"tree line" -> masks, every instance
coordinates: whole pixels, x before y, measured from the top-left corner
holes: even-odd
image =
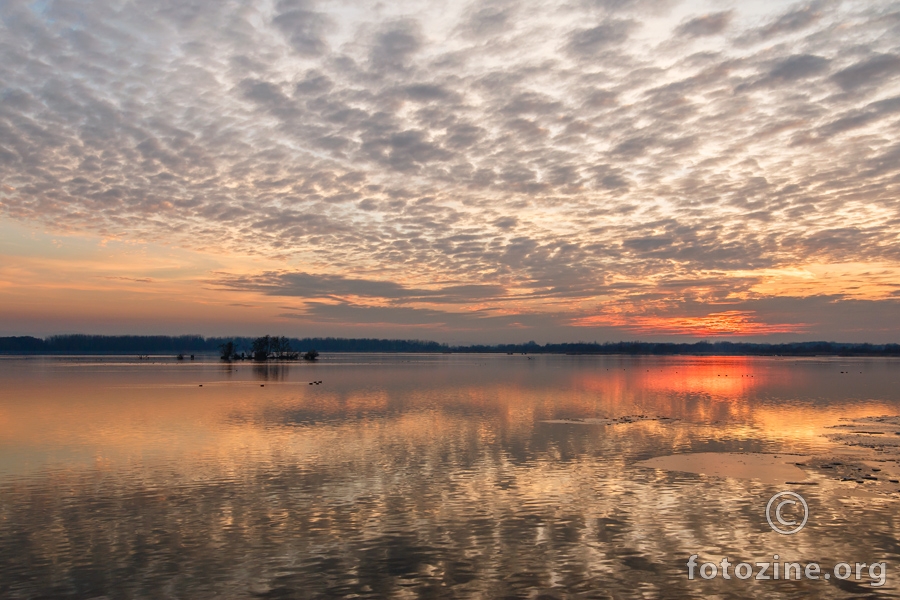
[[[160,354],[223,353],[222,346],[231,343],[229,357],[244,355],[245,360],[259,355],[261,360],[295,360],[304,357],[294,349],[314,348],[320,352],[455,353],[600,354],[653,355],[815,356],[820,355],[849,356],[900,356],[900,344],[848,343],[817,341],[774,344],[724,341],[715,342],[703,341],[694,343],[618,342],[597,343],[591,342],[537,344],[533,341],[522,344],[469,345],[449,345],[432,341],[359,338],[287,338],[282,336],[242,337],[204,337],[197,335],[173,336],[111,336],[74,334],[40,338],[28,336],[0,337],[0,354]]]
[[[199,335],[165,336],[66,334],[41,338],[29,336],[0,337],[0,353],[13,354],[181,354],[220,353],[222,345],[231,342],[239,355],[243,351],[245,357],[254,353],[254,343],[261,338],[241,337],[204,337]],[[303,338],[285,338],[292,348],[315,348],[322,352],[440,352],[449,350],[446,345],[431,341],[411,340],[396,340],[361,338],[356,339],[307,337]],[[275,336],[269,336],[270,343]]]

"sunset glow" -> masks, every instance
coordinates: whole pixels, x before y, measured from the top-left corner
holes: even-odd
[[[900,39],[896,4],[889,2],[713,2],[709,0],[576,0],[527,8],[513,3],[357,3],[341,0],[131,3],[9,0],[0,9],[0,335],[45,335],[70,332],[312,336],[428,338],[449,343],[720,339],[896,342],[900,336]]]
[[[617,323],[625,329],[651,335],[661,333],[699,337],[736,336],[756,336],[769,334],[802,332],[806,329],[806,324],[769,324],[757,322],[753,311],[728,311],[720,313],[714,313],[701,317],[649,317],[639,316],[623,319]],[[588,327],[607,323],[605,317],[595,318],[588,317],[575,321],[576,325]]]

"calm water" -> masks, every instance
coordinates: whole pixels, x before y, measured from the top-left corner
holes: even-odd
[[[636,461],[667,454],[718,451],[828,453],[834,450],[824,433],[843,418],[900,414],[900,362],[884,359],[666,358],[434,355],[330,355],[316,364],[224,365],[211,358],[186,363],[99,358],[0,358],[0,598],[482,598],[897,597],[900,586],[900,496],[839,497],[838,482],[803,487],[812,514],[807,528],[794,536],[779,536],[767,526],[763,510],[768,497],[786,486],[641,468]],[[770,559],[777,552],[784,561],[887,561],[887,585],[877,589],[850,582],[687,580],[687,556],[739,562]],[[641,414],[679,419],[614,425],[550,423],[546,420],[616,417]]]

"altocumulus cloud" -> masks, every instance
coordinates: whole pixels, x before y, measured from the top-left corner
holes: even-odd
[[[417,302],[466,304],[476,301],[503,299],[507,291],[500,285],[453,285],[422,289],[408,287],[395,282],[353,278],[336,275],[318,275],[300,272],[267,272],[254,276],[237,276],[222,274],[212,282],[220,288],[259,292],[267,295],[306,298],[369,298],[385,300],[398,304]]]
[[[308,299],[307,311],[351,316],[368,307],[389,321],[397,311],[417,311],[414,321],[442,323],[468,306],[480,306],[471,319],[509,316],[508,324],[627,323],[628,314],[642,317],[679,314],[699,304],[710,312],[751,311],[764,321],[775,293],[758,291],[773,273],[810,263],[895,264],[900,260],[900,137],[896,117],[900,103],[900,4],[801,3],[762,15],[743,6],[723,11],[712,3],[606,0],[542,3],[527,10],[511,2],[382,5],[307,0],[120,3],[80,0],[6,1],[0,7],[0,208],[3,218],[107,236],[124,235],[226,253],[276,255],[295,267],[252,275],[215,275],[221,289]],[[849,282],[845,290],[811,288],[793,299],[827,298],[810,304],[827,319],[828,307],[852,300],[896,308],[896,287],[862,300]],[[898,331],[897,317],[878,326]]]

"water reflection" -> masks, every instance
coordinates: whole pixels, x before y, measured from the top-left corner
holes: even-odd
[[[265,381],[285,381],[288,377],[289,371],[293,365],[285,363],[255,363],[251,362],[247,363],[252,372],[255,379]],[[235,363],[242,366],[246,363]]]
[[[836,502],[826,489],[804,489],[816,518],[797,536],[777,536],[766,526],[761,510],[777,486],[636,468],[639,459],[681,451],[808,451],[829,445],[823,429],[843,417],[900,413],[897,383],[900,363],[885,361],[791,361],[772,359],[653,359],[606,357],[376,357],[340,356],[312,365],[223,365],[214,361],[178,366],[56,360],[0,361],[0,386],[9,392],[0,402],[0,594],[4,597],[252,597],[275,598],[354,597],[490,598],[509,597],[844,597],[847,591],[824,582],[688,582],[683,564],[690,554],[755,561],[777,553],[791,561],[889,560],[888,585],[875,593],[896,593],[898,531],[894,499]],[[606,426],[544,422],[549,420],[615,417],[632,414],[663,415],[679,419]]]

